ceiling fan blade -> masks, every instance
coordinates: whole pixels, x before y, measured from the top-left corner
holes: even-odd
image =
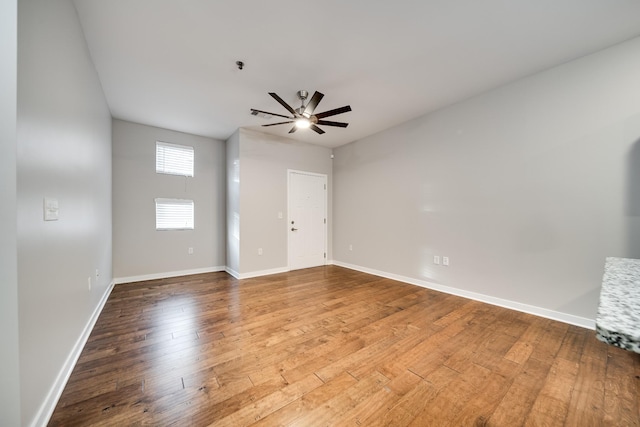
[[[295,110],[290,106],[281,98],[275,93],[271,92],[268,94],[271,96],[293,115],[294,117],[298,116]]]
[[[295,124],[290,131],[287,133],[293,133],[297,130],[297,126]]]
[[[287,122],[282,122],[266,124],[262,125],[264,127],[279,125],[291,123],[293,123],[293,121],[285,121]]]
[[[313,113],[315,109],[324,96],[325,95],[319,92],[317,90],[307,104],[303,113],[305,115],[311,116]]]
[[[329,126],[333,126],[345,128],[348,126],[348,123],[331,121],[319,120],[318,119],[317,124],[322,125]]]
[[[273,113],[252,108],[251,111],[254,112],[266,114],[273,116],[281,117],[284,118],[293,119],[293,117],[286,116],[279,114]]]
[[[341,114],[347,112],[352,111],[350,106],[346,106],[320,113],[314,115],[319,119],[335,115]]]
[[[313,124],[311,124],[310,127],[310,129],[314,130],[314,131],[319,134],[323,134],[326,132],[324,131],[315,125]]]

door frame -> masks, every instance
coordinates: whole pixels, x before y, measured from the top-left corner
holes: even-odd
[[[292,209],[291,203],[292,199],[291,194],[291,180],[292,174],[302,174],[324,178],[325,191],[324,194],[324,212],[323,214],[325,219],[324,228],[324,260],[322,265],[327,265],[328,257],[328,250],[327,246],[328,242],[328,222],[329,220],[327,215],[328,209],[328,175],[324,174],[306,171],[291,169],[287,169],[287,219],[286,224],[287,242],[287,268],[290,272],[293,264],[292,259],[292,233],[290,233]]]

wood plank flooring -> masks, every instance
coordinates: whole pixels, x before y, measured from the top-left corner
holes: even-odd
[[[328,266],[239,281],[222,272],[119,285],[115,287],[81,355],[51,419],[50,426],[124,425],[233,426],[580,426],[640,426],[640,356],[596,341],[593,331],[333,266]]]

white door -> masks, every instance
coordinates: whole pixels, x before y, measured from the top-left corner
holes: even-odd
[[[327,194],[327,176],[313,173],[288,170],[288,203],[289,207],[287,229],[289,237],[288,241],[289,267],[292,270],[324,265],[326,260],[326,251],[327,231],[326,216]]]

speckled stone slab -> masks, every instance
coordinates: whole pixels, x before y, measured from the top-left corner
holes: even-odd
[[[596,336],[599,340],[624,349],[640,353],[640,260],[624,258],[608,257],[606,260],[596,324]]]

